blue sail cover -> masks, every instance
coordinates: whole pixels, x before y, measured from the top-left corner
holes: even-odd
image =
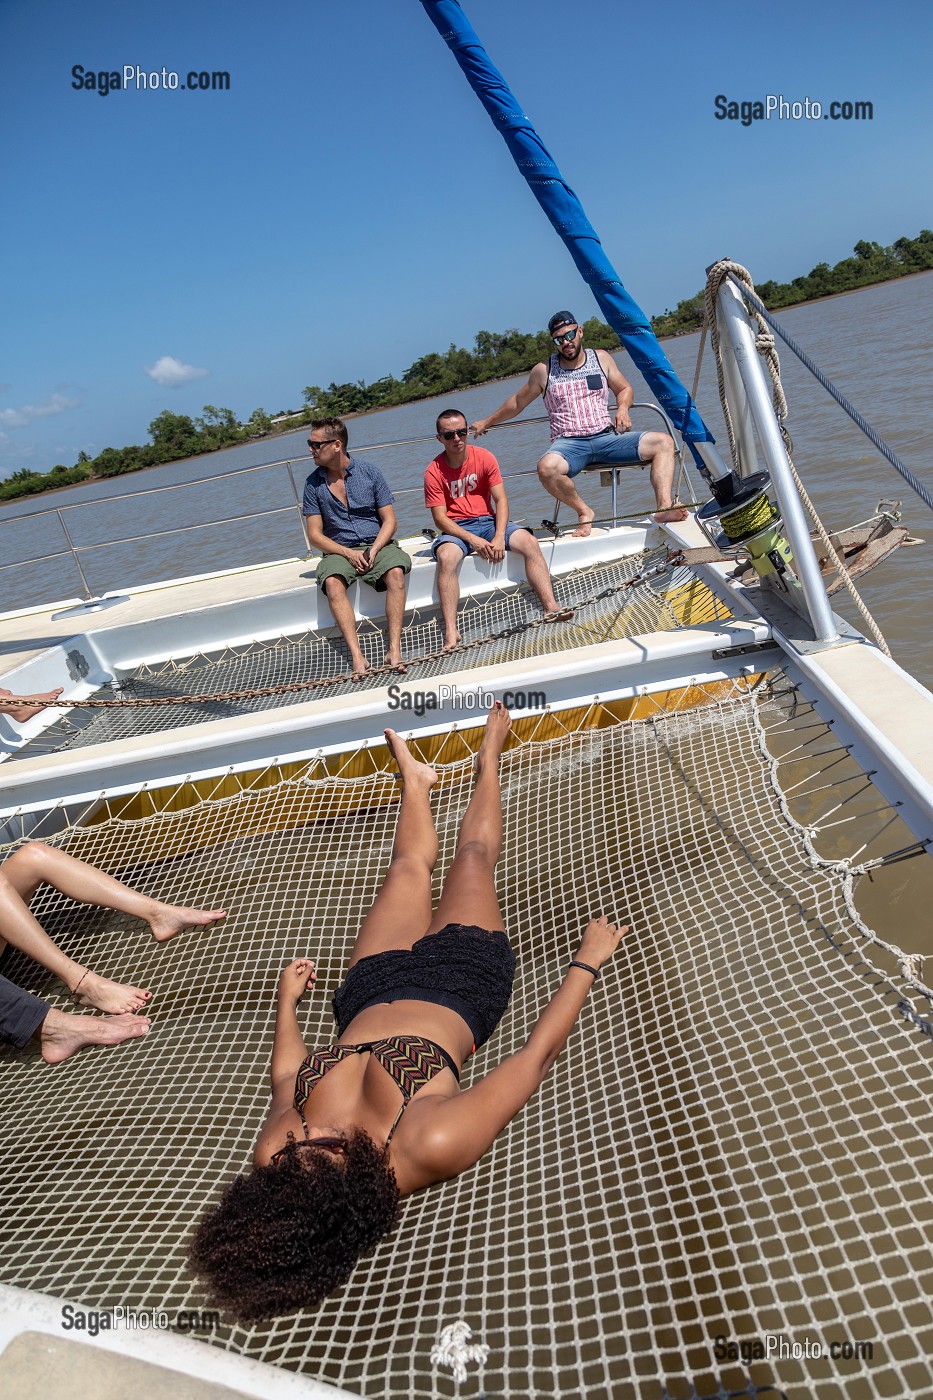
[[[503,77],[490,60],[457,0],[421,0],[423,7],[452,53],[507,145],[517,165],[545,213],[567,247],[583,279],[587,282],[607,322],[611,325],[658,400],[688,443],[715,441],[702,420],[688,391],[676,375],[644,314],[624,288],[573,190],[569,187]]]

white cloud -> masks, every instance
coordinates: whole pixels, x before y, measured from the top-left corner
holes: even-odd
[[[5,428],[13,429],[26,427],[36,419],[58,414],[79,406],[81,400],[58,393],[52,393],[43,405],[24,405],[18,409],[0,409],[0,425]]]
[[[146,374],[161,386],[166,387],[175,387],[195,379],[201,378],[209,375],[209,370],[188,365],[171,356],[162,356],[155,364],[145,369]]]

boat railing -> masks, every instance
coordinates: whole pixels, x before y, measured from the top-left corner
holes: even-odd
[[[122,601],[122,597],[102,597],[94,593],[81,558],[99,549],[139,543],[281,515],[295,514],[300,532],[302,556],[311,552],[305,529],[301,495],[294,468],[307,472],[314,469],[308,457],[290,458],[236,468],[179,482],[148,486],[83,501],[63,503],[22,512],[0,519],[0,526],[12,526],[46,517],[58,526],[64,547],[0,565],[0,579],[5,571],[70,558],[80,582],[82,602],[70,612],[98,610]],[[76,543],[66,521],[66,513],[111,505],[119,505],[142,497],[213,485],[228,479],[245,477],[260,472],[276,472],[287,476],[292,500],[289,504],[172,526],[142,533],[132,533],[86,543]],[[436,437],[431,436],[372,443],[353,448],[360,455],[386,449],[436,443]],[[490,430],[494,432],[548,422],[546,414],[515,419]],[[419,484],[411,487],[392,487],[396,498],[422,498],[423,487]],[[632,408],[650,409],[663,418],[672,436],[677,441],[670,419],[656,404],[632,404]],[[536,468],[504,473],[505,482],[536,477]],[[622,518],[617,513],[616,476],[613,472],[611,522],[614,526]],[[682,459],[683,447],[680,443],[679,450]]]

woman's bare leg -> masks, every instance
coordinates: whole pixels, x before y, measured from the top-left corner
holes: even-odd
[[[455,857],[448,871],[437,911],[427,930],[432,934],[450,923],[474,925],[490,930],[501,929],[503,924],[495,887],[494,871],[501,852],[502,838],[501,792],[499,778],[499,761],[511,724],[511,716],[498,700],[489,712],[485,737],[476,759],[476,785],[461,823]]]
[[[64,980],[70,991],[78,990],[78,1001],[114,1015],[137,1010],[152,996],[149,991],[101,978],[61,952],[28,909],[28,902],[42,882],[48,883],[77,901],[121,911],[147,920],[155,938],[162,942],[190,925],[203,926],[225,916],[223,910],[201,911],[167,905],[142,895],[91,866],[43,843],[33,842],[22,847],[0,867],[0,952],[6,941]]]
[[[351,967],[362,958],[390,949],[408,948],[424,934],[431,917],[431,877],[438,853],[438,841],[430,804],[430,789],[437,780],[437,773],[430,765],[420,762],[409,752],[405,741],[388,728],[385,733],[388,746],[399,767],[403,785],[402,800],[390,864],[381,888],[358,934],[350,961]]]

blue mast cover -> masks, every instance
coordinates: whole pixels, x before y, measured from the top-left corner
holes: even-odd
[[[507,145],[514,160],[545,213],[567,247],[582,277],[588,284],[607,322],[611,325],[658,400],[688,443],[715,440],[702,420],[688,391],[677,377],[643,312],[623,287],[579,201],[519,105],[504,78],[490,60],[457,0],[421,0],[423,7],[452,53]]]

